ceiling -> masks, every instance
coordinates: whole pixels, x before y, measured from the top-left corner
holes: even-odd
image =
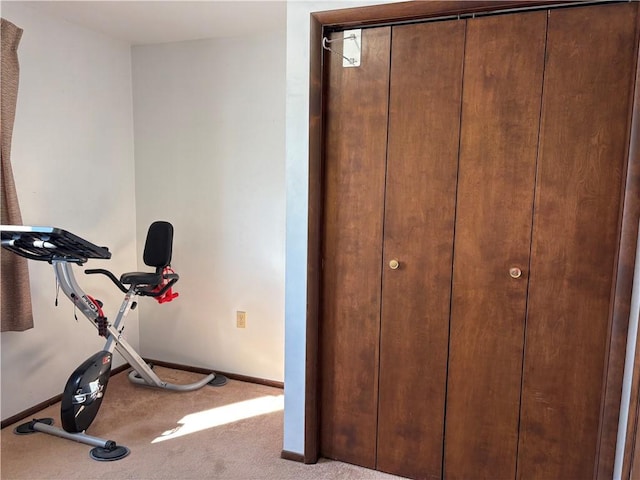
[[[135,45],[174,42],[220,37],[240,36],[275,30],[284,30],[286,26],[286,1],[220,1],[216,0],[204,1],[178,1],[158,0],[156,1],[32,1],[24,2],[27,6]]]

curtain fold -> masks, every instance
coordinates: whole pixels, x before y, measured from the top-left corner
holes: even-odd
[[[1,224],[21,225],[22,221],[10,160],[10,153],[18,90],[19,68],[17,50],[23,30],[5,19],[1,19],[0,31],[1,41],[1,75],[0,94],[1,98],[0,121],[1,148],[0,152],[1,174]],[[23,331],[33,327],[33,319],[27,260],[0,247],[0,303],[1,331]]]

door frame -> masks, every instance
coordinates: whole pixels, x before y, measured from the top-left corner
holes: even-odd
[[[462,1],[413,1],[311,13],[310,23],[309,157],[308,238],[307,273],[305,395],[305,425],[303,462],[316,463],[319,457],[319,324],[321,316],[322,254],[322,226],[324,195],[324,162],[323,139],[324,110],[323,98],[328,86],[324,79],[324,55],[330,54],[322,49],[322,39],[329,31],[383,24],[396,24],[433,18],[501,11],[552,6],[567,3],[556,1]],[[636,88],[629,111],[630,126],[628,136],[626,183],[619,222],[620,242],[613,289],[614,295],[609,321],[608,355],[604,386],[598,449],[598,462],[594,477],[599,479],[612,478],[615,458],[627,338],[640,213],[640,89]],[[622,478],[629,478],[634,447],[639,420],[634,414],[640,406],[640,347],[636,352],[633,373],[629,423],[627,429]],[[640,61],[636,62],[636,85],[640,84]],[[591,1],[576,1],[573,6],[589,5]],[[636,35],[640,39],[640,13],[637,22]]]

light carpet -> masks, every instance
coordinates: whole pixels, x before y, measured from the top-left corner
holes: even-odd
[[[99,414],[86,433],[90,435],[113,440],[132,451],[126,458],[111,462],[98,462],[89,457],[90,446],[41,433],[14,435],[12,425],[2,430],[0,449],[0,477],[4,480],[97,479],[283,479],[310,480],[333,479],[357,480],[362,479],[392,480],[398,477],[340,462],[322,459],[317,464],[308,465],[280,458],[283,441],[283,393],[281,389],[231,380],[223,387],[206,387],[194,392],[180,393],[141,387],[130,384],[124,372],[111,377]],[[159,367],[154,368],[163,381],[180,384],[193,382],[199,378],[198,374]],[[34,418],[53,417],[56,425],[61,426],[58,403],[39,412]]]

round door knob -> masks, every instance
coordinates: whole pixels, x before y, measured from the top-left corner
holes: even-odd
[[[399,265],[399,261],[396,259],[392,259],[389,263],[389,267],[393,270],[398,269],[400,264]]]
[[[520,278],[522,274],[522,270],[520,268],[516,267],[512,267],[509,271],[510,276],[515,279]]]

